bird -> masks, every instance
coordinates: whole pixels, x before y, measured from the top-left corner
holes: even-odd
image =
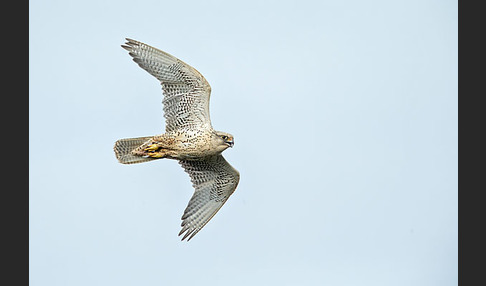
[[[143,69],[156,78],[162,84],[163,102],[163,109],[165,120],[165,133],[158,135],[121,139],[116,141],[113,148],[118,161],[123,164],[132,164],[165,159],[176,159],[191,179],[194,192],[182,216],[181,229],[179,233],[182,237],[181,241],[190,240],[207,224],[225,203],[235,190],[239,182],[240,174],[235,168],[230,165],[222,155],[223,151],[234,146],[234,138],[231,134],[213,129],[210,118],[209,107],[211,88],[204,76],[191,66],[177,58],[165,52],[144,43],[126,37],[126,42],[121,47],[128,51],[133,60]]]

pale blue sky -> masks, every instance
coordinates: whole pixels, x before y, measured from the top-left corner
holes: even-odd
[[[174,1],[30,1],[29,141],[30,217],[30,286],[99,285],[384,285],[442,286],[457,285],[458,218],[457,203],[457,1]],[[214,128],[234,134],[236,145],[223,154],[242,175],[238,189],[208,225],[189,242],[179,241],[180,218],[193,192],[189,178],[175,161],[165,160],[136,165],[121,165],[111,150],[116,139],[159,134],[164,130],[161,89],[157,80],[138,67],[120,46],[128,36],[170,53],[197,68],[212,85],[211,117]]]

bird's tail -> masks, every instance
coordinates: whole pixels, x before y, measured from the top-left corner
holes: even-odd
[[[152,136],[147,137],[129,138],[125,139],[121,139],[115,142],[114,149],[113,147],[116,157],[120,163],[125,164],[132,164],[145,162],[149,161],[154,160],[154,158],[148,157],[143,157],[139,155],[133,154],[133,150],[140,146],[152,138]]]

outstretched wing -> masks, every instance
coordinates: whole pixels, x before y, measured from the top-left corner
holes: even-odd
[[[127,38],[126,45],[121,45],[124,49],[128,50],[134,61],[142,68],[158,79],[161,82],[164,96],[163,102],[164,106],[164,116],[166,120],[166,132],[182,129],[189,130],[187,129],[197,130],[211,128],[209,109],[209,103],[211,88],[209,84],[203,76],[194,68],[173,56],[155,48],[140,42]]]
[[[238,184],[240,175],[238,171],[231,166],[221,155],[217,155],[196,161],[178,161],[189,175],[193,184],[195,191],[187,206],[182,217],[182,228],[178,236],[184,234],[182,241],[188,237],[188,241],[201,230],[218,211],[223,205],[235,190]]]

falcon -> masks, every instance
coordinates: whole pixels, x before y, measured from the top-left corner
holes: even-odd
[[[211,88],[206,79],[194,68],[175,57],[169,54],[141,42],[126,38],[126,43],[122,46],[138,65],[160,81],[164,97],[162,101],[165,120],[165,133],[159,135],[124,139],[115,142],[114,151],[119,162],[123,164],[132,164],[163,159],[175,159],[189,175],[195,191],[182,216],[181,230],[179,236],[183,235],[182,241],[191,239],[205,226],[224,204],[235,190],[238,184],[240,176],[238,171],[231,166],[224,158],[221,153],[229,147],[234,147],[234,136],[228,133],[214,130],[210,121],[209,104]]]

